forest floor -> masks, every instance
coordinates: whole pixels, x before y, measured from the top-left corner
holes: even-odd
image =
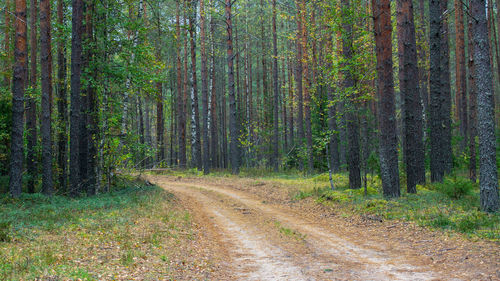
[[[194,223],[205,236],[203,247],[210,253],[215,270],[209,278],[213,280],[401,280],[500,280],[500,246],[498,242],[479,239],[474,241],[463,235],[454,235],[438,230],[431,230],[403,220],[386,220],[376,216],[337,213],[335,208],[321,204],[312,198],[295,200],[292,195],[298,191],[297,187],[278,184],[270,180],[232,177],[197,177],[147,174],[144,178],[174,194],[193,216]]]

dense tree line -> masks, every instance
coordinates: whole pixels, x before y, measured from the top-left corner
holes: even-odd
[[[362,188],[367,172],[379,172],[385,197],[400,197],[400,183],[405,183],[407,193],[417,193],[417,185],[441,180],[448,175],[467,168],[471,180],[475,182],[478,166],[482,210],[498,211],[497,131],[495,99],[500,91],[499,7],[483,0],[456,1],[366,0],[311,1],[299,0],[241,1],[187,0],[96,1],[92,0],[29,0],[3,0],[1,71],[0,171],[8,179],[11,196],[18,197],[22,191],[65,194],[72,196],[107,191],[115,171],[127,168],[142,169],[173,167],[199,169],[206,174],[215,169],[230,169],[236,175],[242,167],[301,170],[308,173],[325,171],[349,173],[349,188]]]

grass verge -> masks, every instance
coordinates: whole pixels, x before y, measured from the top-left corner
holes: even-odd
[[[203,266],[187,260],[178,261],[186,253],[182,253],[193,239],[191,216],[176,204],[173,195],[155,186],[147,186],[141,183],[124,181],[119,189],[109,193],[96,196],[73,199],[59,196],[47,197],[39,194],[29,195],[24,194],[20,199],[12,199],[8,197],[0,197],[0,280],[33,280],[38,278],[56,280],[79,279],[77,280],[146,279],[153,280],[175,278],[179,270]]]

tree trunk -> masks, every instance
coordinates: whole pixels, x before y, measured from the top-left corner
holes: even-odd
[[[455,0],[455,8],[456,46],[456,103],[457,115],[459,123],[459,132],[462,139],[460,143],[460,151],[464,151],[468,143],[467,137],[468,127],[467,97],[466,92],[466,71],[465,46],[464,17],[462,0]]]
[[[203,127],[202,133],[203,143],[203,164],[204,174],[209,174],[210,170],[210,160],[208,124],[208,75],[207,64],[206,41],[206,16],[204,6],[204,0],[200,0],[200,41],[201,63],[202,101]]]
[[[422,110],[419,88],[418,71],[418,65],[416,47],[415,27],[413,17],[413,5],[411,0],[397,0],[397,7],[398,37],[399,69],[400,90],[403,101],[404,121],[404,148],[407,179],[407,193],[416,193],[416,184],[425,183],[425,156],[423,139]]]
[[[378,82],[378,93],[380,100],[380,157],[381,175],[383,192],[385,197],[400,197],[400,192],[396,128],[395,103],[393,77],[392,48],[392,44],[391,37],[392,33],[390,0],[372,0],[374,20],[375,43],[376,47]]]
[[[24,155],[23,148],[23,131],[24,97],[26,84],[27,70],[27,34],[26,11],[26,0],[16,0],[15,3],[15,49],[14,53],[15,59],[13,78],[12,99],[12,120],[11,143],[11,162],[10,169],[9,186],[12,197],[20,197],[22,190],[22,181],[23,159]]]
[[[181,1],[176,1],[176,40],[177,46],[176,50],[177,62],[177,104],[179,123],[179,137],[178,142],[179,152],[179,165],[182,169],[186,167],[186,143],[185,138],[186,134],[185,103],[184,91],[182,86],[183,84],[182,76],[181,59],[181,54],[180,52],[181,48],[180,15],[180,11],[179,2]]]
[[[297,23],[297,32],[296,47],[297,51],[296,66],[296,81],[298,114],[297,119],[297,123],[298,143],[299,147],[302,146],[305,137],[304,126],[304,115],[303,108],[304,110],[303,91],[303,52],[306,51],[302,49],[302,41],[301,43],[303,33],[302,31],[304,23],[302,21],[302,9],[298,8]],[[303,168],[303,161],[299,160],[299,169],[302,170]],[[300,3],[297,1],[296,7],[300,7]]]
[[[218,139],[217,102],[218,98],[217,94],[216,83],[217,82],[216,78],[216,67],[217,69],[215,38],[215,23],[213,17],[211,17],[210,24],[210,32],[212,40],[211,51],[211,86],[210,109],[210,140],[211,144],[210,151],[212,163],[211,164],[212,167],[219,167],[218,157],[219,153],[218,146]]]
[[[451,140],[452,136],[451,109],[451,91],[449,53],[449,38],[447,13],[448,9],[448,0],[443,0],[440,2],[441,6],[441,49],[440,47],[441,55],[441,91],[443,98],[441,116],[443,131],[441,136],[443,139],[443,157],[445,173],[451,173],[453,166],[453,156]]]
[[[165,142],[164,138],[165,128],[164,114],[163,97],[163,88],[161,82],[157,82],[156,86],[157,90],[157,94],[158,96],[156,102],[157,115],[156,116],[156,137],[158,150],[157,153],[157,163],[160,164],[165,160]],[[148,143],[152,142],[150,139]],[[150,164],[148,168],[152,167]],[[149,115],[148,118],[149,120]],[[149,132],[149,127],[148,130]]]
[[[479,173],[481,210],[488,212],[496,212],[499,208],[498,179],[497,171],[496,152],[495,120],[494,111],[493,74],[491,65],[489,60],[490,50],[488,40],[487,26],[484,0],[471,0],[470,3],[472,21],[474,49],[475,75],[475,80],[477,88],[478,124],[480,169]]]
[[[348,149],[349,161],[348,165],[349,169],[349,185],[351,189],[356,189],[361,188],[360,159],[360,152],[359,141],[360,137],[359,126],[359,121],[358,114],[355,108],[356,101],[352,98],[348,101],[352,106],[347,109],[346,117],[347,135],[349,150]],[[342,27],[343,31],[342,38],[342,51],[344,59],[348,64],[352,63],[353,55],[352,45],[353,43],[353,25],[348,18],[349,16],[350,5],[349,0],[342,0],[341,4],[343,16],[342,17]],[[343,72],[343,88],[345,92],[352,91],[355,86],[355,81],[350,69],[345,69]]]
[[[302,43],[303,68],[304,70],[303,77],[305,81],[304,89],[304,93],[305,129],[306,142],[308,159],[308,168],[311,173],[314,168],[314,161],[312,143],[311,113],[311,85],[309,69],[309,59],[307,43],[308,39],[308,36],[306,20],[306,12],[307,12],[305,0],[302,0],[301,8],[302,10],[301,16],[302,18],[302,37],[301,35]]]
[[[41,127],[42,147],[42,194],[51,195],[53,191],[52,164],[51,115],[51,92],[52,88],[51,84],[50,65],[52,63],[51,46],[51,9],[49,0],[40,0],[40,51],[41,59],[40,63],[41,67],[42,95],[41,107],[42,113]]]
[[[446,170],[446,164],[444,146],[445,146],[444,139],[446,126],[443,113],[446,109],[444,104],[446,99],[442,90],[441,78],[443,78],[442,71],[441,55],[442,43],[441,6],[439,0],[430,0],[429,4],[430,14],[430,26],[429,41],[430,45],[429,49],[430,53],[430,122],[429,126],[430,132],[430,160],[431,182],[442,181]]]
[[[30,92],[26,104],[26,127],[27,133],[27,159],[26,157],[28,176],[29,174],[28,187],[28,193],[35,193],[35,183],[38,175],[36,159],[37,135],[37,130],[36,121],[37,117],[36,112],[36,99],[34,93],[36,92],[37,84],[37,21],[38,17],[37,12],[37,0],[30,0],[30,37],[31,53],[30,78]],[[7,33],[5,37],[9,37]]]
[[[227,53],[228,75],[228,86],[229,98],[230,114],[229,118],[230,134],[230,157],[232,172],[234,174],[239,174],[239,164],[238,141],[237,121],[236,110],[235,92],[234,77],[234,68],[233,64],[234,58],[233,52],[232,31],[232,15],[231,11],[232,5],[232,0],[225,0],[225,13],[227,33]]]
[[[72,3],[72,37],[71,60],[71,99],[70,120],[71,124],[70,129],[70,195],[74,197],[79,195],[80,191],[81,177],[80,179],[79,151],[80,123],[80,116],[81,107],[80,103],[81,83],[82,48],[82,30],[83,4],[82,0],[73,0]]]
[[[279,149],[278,145],[279,131],[279,110],[279,92],[278,69],[278,58],[277,43],[276,20],[276,0],[273,0],[272,3],[273,12],[272,23],[273,45],[273,76],[274,92],[273,115],[273,139],[272,144],[273,148],[272,155],[272,165],[275,172],[278,172],[278,165]]]
[[[476,182],[477,178],[477,159],[476,161],[477,156],[476,152],[477,148],[476,146],[477,128],[477,91],[475,81],[475,73],[474,50],[473,34],[472,29],[473,20],[468,14],[468,83],[469,105],[469,122],[468,120],[469,128],[469,177],[472,182]]]
[[[191,13],[189,19],[190,47],[191,45],[191,83],[192,81],[191,90],[192,122],[191,126],[192,128],[192,160],[195,166],[201,171],[202,169],[201,145],[200,136],[200,127],[199,108],[198,93],[197,84],[196,61],[196,29],[195,31],[197,9],[196,0],[191,0],[189,7],[191,9]]]

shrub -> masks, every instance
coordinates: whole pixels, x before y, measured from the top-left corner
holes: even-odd
[[[9,236],[11,226],[10,222],[0,222],[0,242],[9,242],[10,240],[10,234]]]
[[[444,182],[435,184],[437,191],[438,191],[446,195],[450,198],[455,199],[460,199],[466,196],[471,194],[473,189],[475,188],[475,184],[468,180],[463,178],[445,178]]]

